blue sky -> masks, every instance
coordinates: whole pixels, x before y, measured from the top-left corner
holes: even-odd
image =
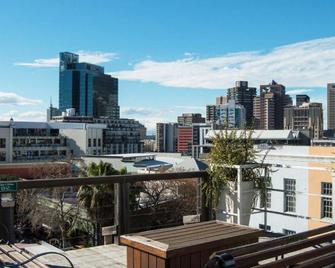
[[[281,0],[234,1],[212,0],[127,1],[73,1],[1,0],[0,8],[0,120],[7,120],[12,116],[17,120],[45,120],[45,111],[52,97],[54,106],[58,106],[58,79],[57,56],[60,51],[80,52],[83,59],[103,65],[106,71],[119,78],[119,99],[122,117],[135,118],[142,122],[152,131],[157,121],[175,121],[177,116],[183,112],[204,112],[206,104],[214,103],[216,96],[225,94],[225,89],[233,85],[235,80],[248,80],[250,85],[256,87],[273,79],[286,85],[289,92],[309,94],[313,101],[326,101],[326,83],[335,81],[335,1]]]

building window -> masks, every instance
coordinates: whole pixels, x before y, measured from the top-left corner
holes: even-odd
[[[0,138],[0,148],[6,148],[6,139],[4,138]]]
[[[100,148],[101,144],[101,139],[99,137],[98,141],[98,145]]]
[[[261,229],[265,230],[265,226],[263,224],[259,224],[259,229]],[[267,225],[266,227],[266,231],[271,231],[271,226]]]
[[[93,139],[93,147],[96,147],[96,139]]]
[[[328,183],[322,182],[321,185],[321,196],[322,194],[321,201],[321,218],[332,218],[332,183]],[[328,196],[330,197],[327,197]]]
[[[284,179],[284,212],[296,212],[296,192],[295,194],[296,188],[296,180],[294,179]]]
[[[88,147],[91,147],[91,139],[89,137],[88,142]]]
[[[0,161],[2,162],[6,161],[6,152],[0,152]]]
[[[266,192],[266,206],[267,208],[271,208],[271,190],[267,189]],[[260,203],[260,207],[263,208],[265,207],[264,196],[261,196]],[[271,188],[271,181],[268,181],[266,184],[266,188]]]
[[[292,230],[284,229],[283,230],[283,234],[286,235],[292,235],[296,234],[296,232]]]

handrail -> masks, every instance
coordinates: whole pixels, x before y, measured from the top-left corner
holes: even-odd
[[[126,183],[131,183],[143,181],[173,180],[183,179],[200,178],[206,178],[208,175],[207,171],[192,171],[190,172],[174,172],[168,173],[146,174],[117,175],[109,176],[83,177],[60,178],[50,179],[23,180],[9,181],[6,183],[16,183],[19,190],[23,189],[46,188],[58,187],[69,186],[92,185],[103,184]]]

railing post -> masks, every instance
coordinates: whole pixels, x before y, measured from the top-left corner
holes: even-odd
[[[0,239],[4,240],[5,242],[14,243],[15,238],[14,227],[14,207],[1,207],[0,205]]]
[[[128,183],[123,182],[121,183],[115,183],[114,186],[114,225],[116,226],[117,234],[117,239],[116,243],[120,245],[120,236],[124,234],[128,233],[129,223],[128,224],[129,220],[129,212],[128,214],[129,207],[128,203],[129,205],[128,187],[129,187]]]

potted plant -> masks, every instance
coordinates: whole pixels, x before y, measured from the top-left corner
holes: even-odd
[[[209,176],[202,184],[202,188],[208,208],[212,208],[212,217],[226,221],[231,222],[248,225],[250,219],[251,211],[257,196],[260,196],[263,201],[266,197],[266,186],[268,186],[269,179],[266,175],[263,163],[265,158],[260,163],[256,161],[256,156],[257,152],[252,138],[253,130],[230,130],[226,128],[214,136],[212,143],[212,147],[207,159],[209,166],[208,170]],[[238,177],[241,178],[238,185]]]

